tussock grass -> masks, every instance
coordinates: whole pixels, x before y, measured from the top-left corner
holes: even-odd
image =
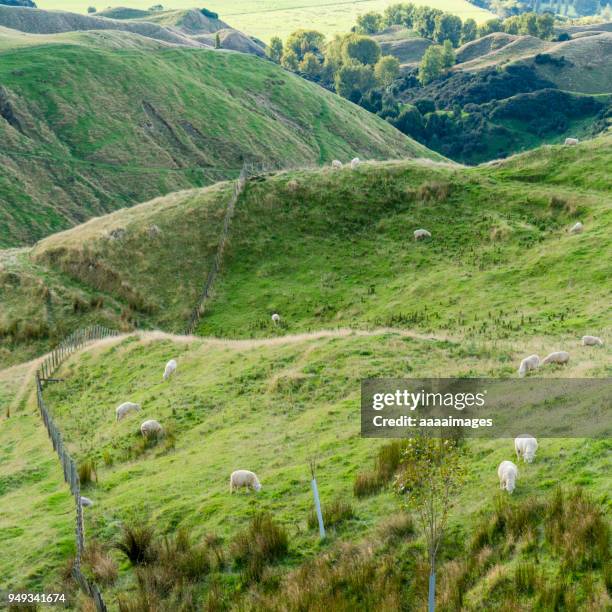
[[[81,486],[85,486],[93,484],[94,482],[98,483],[98,476],[96,468],[96,462],[92,459],[86,459],[78,464],[77,470]]]
[[[289,542],[286,530],[277,524],[269,514],[261,513],[255,515],[245,530],[237,534],[232,543],[231,548],[233,558],[235,562],[242,570],[244,576],[247,581],[254,581],[261,578],[266,566],[281,559],[287,554],[289,547]]]
[[[336,527],[346,521],[355,517],[353,506],[350,503],[337,499],[328,504],[323,504],[322,507],[323,520],[325,527]],[[318,528],[318,519],[315,509],[308,514],[307,524],[310,530]]]
[[[94,579],[98,584],[106,586],[113,584],[117,580],[118,574],[118,568],[116,563],[107,550],[104,549],[100,543],[95,540],[88,542],[83,556],[83,560]]]
[[[153,526],[138,524],[124,525],[122,531],[120,540],[115,543],[115,547],[126,556],[132,565],[144,565],[153,561],[156,557],[157,553],[154,538],[155,533]]]

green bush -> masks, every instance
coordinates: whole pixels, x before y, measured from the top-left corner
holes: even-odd
[[[351,504],[340,500],[334,500],[333,502],[322,507],[323,521],[326,528],[336,526],[345,521],[354,517],[354,512]],[[318,518],[315,510],[313,509],[309,514],[307,520],[307,524],[310,529],[316,529],[318,526]]]
[[[231,548],[235,563],[243,570],[243,574],[247,581],[255,581],[260,578],[266,566],[279,560],[288,553],[288,536],[286,530],[277,524],[268,513],[259,513],[252,519],[247,529],[237,535],[232,543]]]

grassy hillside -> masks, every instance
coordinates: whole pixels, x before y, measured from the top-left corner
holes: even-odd
[[[130,44],[117,48],[117,34],[60,35],[64,43],[14,48],[0,47],[0,246],[19,246],[106,212],[179,189],[206,184],[237,175],[244,160],[267,163],[274,166],[316,164],[357,155],[367,158],[437,156],[397,132],[386,122],[267,61],[236,53],[177,48],[152,50],[149,38],[140,49],[136,35],[128,35]],[[66,41],[76,35],[77,43]]]
[[[524,343],[480,342],[467,351],[463,342],[412,337],[410,333],[372,331],[370,335],[336,333],[271,340],[230,342],[146,335],[103,342],[72,358],[59,374],[66,381],[49,388],[46,394],[72,453],[80,460],[94,458],[99,481],[83,491],[96,502],[86,513],[88,538],[106,543],[118,540],[121,524],[153,522],[160,533],[175,534],[180,527],[188,530],[194,542],[216,533],[226,559],[222,589],[232,599],[257,601],[255,589],[243,584],[240,569],[232,563],[231,542],[256,511],[268,510],[289,531],[289,555],[271,572],[278,577],[262,589],[272,598],[282,575],[318,555],[337,552],[341,543],[371,541],[370,556],[382,546],[385,519],[398,514],[402,503],[387,487],[378,495],[356,499],[351,491],[357,474],[372,465],[382,441],[359,438],[359,378],[373,376],[508,375],[511,363],[530,350],[544,351],[556,346],[554,339],[529,339]],[[600,502],[609,503],[610,443],[605,441],[542,439],[535,464],[521,467],[521,479],[512,501],[519,504],[548,499],[560,479],[568,487],[580,485]],[[467,450],[468,476],[452,518],[445,558],[461,555],[484,517],[491,516],[498,505],[496,467],[501,460],[513,457],[511,440],[469,442]],[[9,586],[58,583],[62,562],[51,572],[52,561],[44,554],[48,544],[26,536],[55,519],[26,513],[27,491],[46,504],[50,495],[31,489],[22,481],[16,481],[12,498],[15,515],[7,517],[7,542],[28,546],[30,563],[25,579],[18,578],[21,567],[11,567],[5,575]],[[339,499],[351,505],[354,516],[331,529],[326,544],[318,544],[316,532],[306,525],[312,505],[307,461],[315,453],[319,458],[318,480],[324,507]],[[572,347],[573,362],[568,371],[554,371],[543,375],[593,376],[610,366],[610,351]],[[263,482],[260,495],[228,495],[228,473],[240,467],[256,470]],[[110,551],[120,575],[103,589],[114,610],[116,594],[135,589],[135,575],[117,551]],[[406,576],[417,576],[421,544],[402,535],[389,543],[385,554],[397,555],[414,569]],[[137,425],[146,418],[159,419],[173,435],[153,448],[143,450]],[[584,606],[590,597],[607,602],[600,571],[593,571],[590,595],[583,591],[581,574],[572,577],[569,584]],[[531,560],[518,548],[493,555],[499,573],[511,574],[517,559]],[[143,403],[143,413],[114,424],[114,406],[127,399]],[[486,570],[469,591],[475,609],[491,596]],[[2,433],[7,445],[33,418],[27,412],[9,420]],[[552,581],[562,560],[549,549],[541,550],[542,570]],[[180,361],[177,375],[169,384],[161,382],[162,365],[172,356]],[[404,583],[414,603],[421,596],[412,578]],[[52,486],[52,474],[41,475],[40,488]],[[63,533],[50,533],[50,537],[66,540],[65,559],[71,550]],[[452,578],[452,563],[440,572]],[[341,601],[350,594],[341,588],[337,595]],[[527,595],[519,595],[524,606],[533,600]],[[57,505],[65,504],[65,496],[57,496]],[[206,581],[195,592],[207,591]],[[16,524],[26,531],[14,533]]]
[[[297,4],[288,0],[210,0],[205,5],[207,9],[217,12],[223,20],[240,30],[268,42],[271,37],[277,35],[283,38],[306,24],[327,35],[348,31],[354,25],[358,15],[371,11],[381,12],[391,3],[386,0],[363,0],[338,3],[330,3],[323,0],[306,0]],[[453,13],[465,18],[471,17],[481,23],[492,17],[491,13],[475,6],[464,0],[427,0],[419,3]],[[41,9],[66,10],[84,13],[88,6],[77,0],[43,0],[37,4]],[[119,7],[128,4],[130,8],[145,10],[152,5],[144,0],[133,0],[128,3],[119,1],[110,3],[109,7]],[[164,8],[173,10],[193,8],[193,3],[186,0],[175,0],[169,4],[164,4]]]
[[[564,42],[546,41],[530,36],[518,36],[496,33],[467,44],[458,50],[455,71],[472,71],[519,61],[523,61],[535,68],[541,77],[555,83],[559,88],[567,91],[598,94],[612,92],[612,82],[609,67],[609,58],[612,51],[612,32],[594,32],[591,36],[578,37]]]
[[[474,169],[422,161],[365,163],[355,170],[301,170],[253,178],[238,203],[220,281],[198,332],[220,338],[177,337],[157,332],[127,335],[98,343],[69,358],[45,393],[70,449],[80,463],[93,459],[99,480],[83,490],[96,504],[86,510],[87,537],[93,549],[88,572],[105,572],[103,590],[114,611],[121,596],[138,606],[139,588],[170,610],[205,601],[233,609],[272,610],[329,609],[397,609],[399,600],[419,606],[425,596],[422,539],[389,486],[370,496],[354,496],[356,476],[373,468],[383,441],[359,437],[359,379],[380,376],[514,376],[521,356],[566,348],[572,355],[569,366],[541,369],[544,378],[610,376],[610,300],[610,206],[612,137],[606,136],[572,147],[550,147]],[[439,603],[450,609],[535,609],[549,610],[552,601],[571,609],[605,610],[610,603],[609,582],[610,441],[542,439],[535,464],[519,465],[520,479],[512,499],[499,495],[496,466],[513,455],[511,440],[469,441],[464,449],[467,478],[453,512],[439,570]],[[210,263],[229,185],[183,192],[103,217],[43,241],[34,248],[3,252],[3,313],[13,316],[19,304],[41,302],[65,329],[97,319],[128,328],[133,316],[143,325],[179,328]],[[71,553],[72,512],[30,398],[33,363],[0,373],[0,447],[7,457],[0,470],[0,500],[12,509],[0,519],[0,564],[10,588],[58,587]],[[157,533],[168,535],[167,556],[182,528],[205,555],[184,583],[162,565],[136,572],[118,550],[108,548],[132,522],[155,525]],[[237,534],[262,510],[269,511],[288,534],[289,549],[253,583],[239,561]],[[307,521],[312,505],[307,462],[315,454],[319,460],[318,478],[324,509],[339,499],[346,511],[323,544]],[[259,495],[228,494],[228,473],[237,468],[255,469],[264,484]],[[155,446],[144,445],[137,427],[146,417],[160,420],[169,434]],[[141,402],[143,412],[116,424],[113,409],[124,400]],[[176,376],[164,384],[160,374],[170,357],[180,362]],[[584,332],[603,336],[605,347],[580,347]],[[27,472],[17,441],[23,438],[37,473]],[[415,243],[411,234],[418,226],[430,229],[433,240]],[[555,493],[560,481],[567,491],[578,486],[589,499]],[[571,237],[566,230],[579,218],[585,225],[585,233]],[[26,561],[13,562],[14,545],[28,550]],[[13,359],[23,344],[6,344],[4,354]],[[279,311],[282,324],[273,328],[269,316]],[[48,340],[42,337],[26,346],[41,349]]]
[[[605,136],[573,148],[549,147],[497,164],[472,169],[415,161],[363,164],[356,170],[302,170],[260,177],[250,181],[236,208],[223,270],[198,333],[238,337],[264,336],[335,326],[403,326],[438,332],[459,328],[475,337],[521,337],[528,334],[568,333],[573,336],[610,326],[607,313],[609,262],[595,255],[609,247],[611,136]],[[1,298],[3,307],[2,334],[5,359],[14,361],[33,356],[83,321],[100,321],[122,330],[134,325],[182,332],[204,281],[216,244],[229,185],[221,185],[164,198],[101,218],[42,241],[33,249],[6,253]],[[411,234],[417,227],[427,227],[435,237],[430,243],[415,243]],[[566,230],[580,218],[588,229],[582,236],[570,236]],[[275,310],[283,317],[283,326],[275,329],[269,318]],[[577,260],[591,262],[585,273],[574,274]],[[466,296],[458,301],[448,295],[465,290]],[[477,307],[486,300],[487,310]]]

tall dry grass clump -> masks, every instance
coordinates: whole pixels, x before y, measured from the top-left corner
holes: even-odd
[[[115,562],[108,552],[102,546],[98,541],[89,541],[86,548],[83,556],[83,560],[86,566],[89,570],[97,583],[104,585],[109,585],[114,583],[118,576],[118,569]]]
[[[231,546],[232,555],[237,566],[241,568],[246,581],[259,580],[266,566],[279,560],[288,553],[288,536],[286,530],[277,524],[269,514],[261,513],[254,516],[247,528],[236,536]]]
[[[322,507],[323,520],[325,527],[332,527],[337,526],[346,521],[354,517],[354,509],[350,503],[337,499]],[[314,509],[309,514],[307,520],[307,524],[310,529],[314,529],[318,527],[318,518]]]
[[[115,545],[118,550],[123,553],[134,566],[146,564],[152,562],[156,556],[156,548],[154,538],[154,530],[152,526],[135,524],[133,525],[124,525],[120,539]]]
[[[389,612],[403,609],[402,596],[402,575],[400,566],[392,556],[376,556],[368,546],[362,548],[349,544],[343,544],[336,549],[304,564],[284,578],[278,590],[273,593],[253,595],[247,606],[251,610],[259,612],[299,612],[303,611],[316,612],[353,612],[357,610],[364,611]]]
[[[406,448],[406,440],[395,440],[380,447],[375,462],[375,466],[373,470],[364,471],[357,474],[354,484],[353,490],[355,497],[361,498],[378,492],[389,482],[393,479],[399,467],[401,461],[402,455]]]
[[[86,459],[80,463],[77,468],[78,472],[79,479],[81,486],[86,486],[98,481],[98,479],[96,467],[96,463],[91,459]]]

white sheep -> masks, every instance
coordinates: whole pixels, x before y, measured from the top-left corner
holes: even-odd
[[[252,489],[257,492],[261,490],[262,486],[256,474],[247,470],[237,470],[232,473],[230,479],[230,493],[239,488],[244,487]]]
[[[498,475],[500,482],[500,489],[508,491],[511,494],[515,488],[516,481],[518,478],[518,470],[516,465],[512,462],[507,460],[501,462],[498,468]]]
[[[121,420],[131,412],[140,411],[141,409],[140,405],[132,402],[125,402],[116,408],[116,420],[119,421]]]
[[[564,144],[567,145],[576,145],[579,143],[579,139],[575,138],[569,138],[569,137],[565,139]]]
[[[94,502],[89,498],[84,496],[80,496],[80,505],[83,507],[90,507],[94,505]]]
[[[572,234],[578,234],[583,232],[584,228],[583,224],[580,222],[578,222],[572,226],[569,231]]]
[[[549,354],[542,360],[540,365],[553,364],[566,364],[569,362],[570,356],[568,352],[564,351],[557,351]]]
[[[514,444],[518,462],[522,457],[524,462],[531,463],[535,456],[538,446],[536,438],[527,434],[523,434],[515,438]]]
[[[343,166],[342,162],[338,160],[333,160],[332,163],[332,168],[335,169],[341,169]]]
[[[276,313],[274,313],[273,315],[272,313],[271,319],[274,324],[279,324],[281,319],[280,315]]]
[[[152,435],[156,436],[161,434],[163,431],[161,424],[157,421],[152,419],[144,421],[141,425],[140,430],[142,434],[145,438]]]
[[[603,346],[603,342],[601,338],[594,336],[587,335],[582,337],[582,345],[585,346]]]
[[[176,371],[177,367],[177,361],[173,359],[172,359],[166,364],[163,376],[163,380],[165,381],[169,379],[172,374]]]
[[[525,377],[528,371],[535,370],[540,366],[540,360],[539,356],[534,354],[522,360],[518,372],[520,378]]]
[[[418,229],[414,231],[414,238],[415,240],[419,240],[431,237],[431,233],[427,230],[423,229]]]
[[[351,169],[354,169],[358,167],[360,163],[360,159],[356,157],[352,159],[350,163]]]

